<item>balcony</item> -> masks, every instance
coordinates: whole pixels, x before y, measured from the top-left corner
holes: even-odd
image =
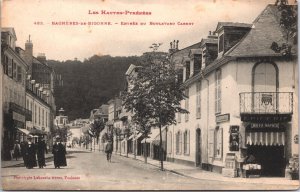
[[[13,111],[14,111],[25,116],[26,121],[31,121],[32,119],[32,112],[29,110],[15,103],[11,102],[10,101],[9,106],[10,110]]]
[[[240,93],[240,113],[243,114],[292,114],[293,112],[293,93],[291,92],[242,92],[244,93]]]

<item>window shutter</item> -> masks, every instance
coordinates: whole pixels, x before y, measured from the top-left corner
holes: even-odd
[[[210,129],[208,135],[209,133],[208,142],[208,146],[209,144],[208,148],[209,158],[213,158],[214,156],[214,139],[215,131],[214,129]]]
[[[220,155],[222,159],[223,155],[223,128],[220,128],[219,130],[220,138],[219,142],[220,150]]]
[[[17,68],[16,64],[12,59],[13,73],[13,79],[16,80],[17,80]]]

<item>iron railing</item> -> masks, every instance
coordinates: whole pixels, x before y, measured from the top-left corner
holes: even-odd
[[[293,93],[291,92],[244,92],[239,94],[240,98],[240,113],[242,114],[246,113],[259,114],[292,114],[293,112]]]

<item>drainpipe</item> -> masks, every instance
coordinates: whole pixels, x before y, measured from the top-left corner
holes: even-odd
[[[207,164],[209,161],[209,150],[208,141],[209,127],[208,129],[209,125],[209,80],[204,76],[203,71],[203,69],[200,73],[201,76],[203,80],[206,80],[207,84],[207,136],[206,134],[207,138],[207,161],[208,159]]]

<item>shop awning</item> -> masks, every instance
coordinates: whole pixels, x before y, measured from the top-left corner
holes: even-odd
[[[246,135],[246,144],[251,145],[261,145],[268,146],[281,145],[285,145],[285,133],[283,132],[247,132]]]
[[[30,132],[30,134],[35,135],[47,135],[47,133],[46,132],[36,128],[33,128]]]
[[[31,133],[26,129],[18,128],[18,130],[26,135],[29,135]]]
[[[151,134],[149,134],[149,138],[145,138],[140,142],[142,143],[146,143],[144,142],[149,143],[151,143],[159,134],[159,128],[155,128],[157,129],[152,129],[151,132]]]

